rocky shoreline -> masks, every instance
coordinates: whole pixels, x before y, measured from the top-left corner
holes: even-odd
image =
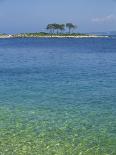
[[[98,35],[25,35],[19,34],[17,35],[0,35],[0,39],[15,38],[108,38],[111,36],[104,36],[100,35],[102,36]]]
[[[3,39],[1,38],[5,39],[8,38],[12,38],[14,36],[10,35],[6,35],[8,34],[2,35],[1,33],[0,38]]]

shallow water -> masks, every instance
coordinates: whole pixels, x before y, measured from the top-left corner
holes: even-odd
[[[90,39],[1,39],[0,42],[0,155],[116,155],[116,75],[116,39],[107,38],[103,39],[96,38]]]

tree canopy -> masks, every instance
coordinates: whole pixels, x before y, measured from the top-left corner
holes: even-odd
[[[62,34],[63,32],[67,27],[69,35],[71,32],[71,30],[73,30],[77,28],[77,26],[71,23],[61,24],[54,23],[52,24],[48,24],[46,28],[48,31],[49,29],[49,32],[54,34],[55,33],[59,34],[59,30]]]
[[[77,26],[71,23],[67,23],[66,25],[66,29],[67,27],[69,29],[69,33],[70,35],[72,28],[73,30],[77,28]]]

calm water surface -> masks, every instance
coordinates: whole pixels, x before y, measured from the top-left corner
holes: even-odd
[[[0,42],[0,155],[116,155],[116,77],[116,39],[92,39],[87,39],[1,39]]]

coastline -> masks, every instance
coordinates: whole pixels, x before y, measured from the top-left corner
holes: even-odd
[[[101,36],[97,35],[24,35],[20,34],[18,35],[0,35],[0,39],[15,38],[108,38],[111,36],[105,36],[99,35]]]
[[[0,39],[12,38],[14,36],[10,35],[0,35]]]

